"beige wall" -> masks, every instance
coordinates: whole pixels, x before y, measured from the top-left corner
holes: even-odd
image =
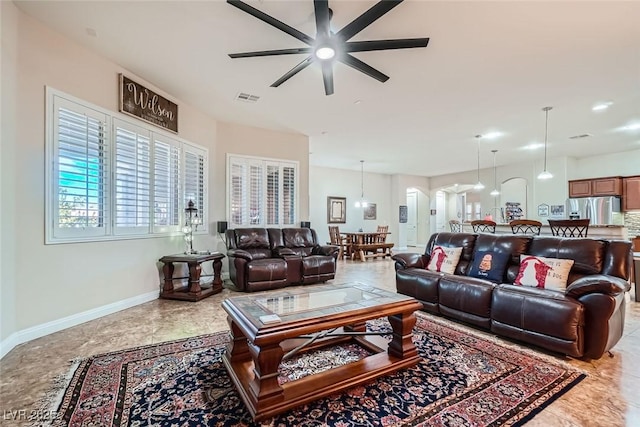
[[[17,59],[17,18],[18,12],[12,2],[0,2],[1,33],[0,92],[0,195],[0,342],[4,341],[15,329],[15,289],[16,285],[15,264],[15,249],[16,233],[14,209],[17,177],[15,159],[15,152],[17,144],[15,134]]]
[[[4,342],[12,334],[128,299],[151,294],[159,290],[160,278],[158,259],[164,255],[184,250],[182,236],[86,243],[44,245],[45,205],[45,86],[51,87],[114,112],[118,110],[118,73],[123,72],[166,96],[172,98],[143,79],[54,32],[17,10],[12,2],[2,2],[2,176],[1,256],[2,324],[0,339]],[[225,153],[232,152],[272,157],[282,157],[300,162],[301,218],[308,216],[308,139],[304,136],[221,123],[179,100],[175,100],[179,106],[179,137],[209,149],[209,192],[210,232],[194,237],[194,248],[217,248],[221,245],[216,235],[215,222],[225,218]]]

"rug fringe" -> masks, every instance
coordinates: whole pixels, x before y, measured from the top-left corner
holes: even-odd
[[[69,360],[69,367],[66,373],[60,374],[53,378],[49,390],[38,399],[33,405],[40,413],[52,415],[49,420],[34,420],[29,427],[51,427],[58,416],[57,412],[69,384],[80,364],[88,358],[78,358]]]

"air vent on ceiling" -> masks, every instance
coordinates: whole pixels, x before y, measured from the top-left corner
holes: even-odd
[[[590,137],[592,136],[592,134],[586,133],[585,134],[575,135],[568,138],[571,139],[580,139]]]
[[[240,101],[254,103],[258,101],[260,97],[259,96],[241,92],[239,92],[236,97],[235,99]]]

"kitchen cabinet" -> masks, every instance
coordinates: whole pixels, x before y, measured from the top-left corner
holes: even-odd
[[[569,181],[569,197],[572,198],[587,197],[591,196],[591,180],[575,180],[573,181]]]
[[[603,177],[605,178],[600,178],[580,180],[575,180],[569,181],[569,197],[572,198],[588,197],[593,196],[622,196],[622,177]]]
[[[623,211],[636,210],[640,210],[640,176],[632,176],[623,178]]]

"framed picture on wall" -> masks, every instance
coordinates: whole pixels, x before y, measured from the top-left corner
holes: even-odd
[[[370,203],[369,202],[365,208],[364,206],[363,212],[363,216],[364,220],[376,220],[377,218],[377,211],[376,204]]]
[[[548,217],[549,215],[549,205],[547,204],[542,204],[538,205],[538,216],[541,217]]]
[[[399,208],[399,223],[407,223],[408,221],[408,206],[404,205],[400,205]]]
[[[346,223],[346,197],[327,196],[327,223],[331,224],[334,223]]]
[[[565,216],[565,206],[563,205],[551,205],[550,208],[550,217],[553,218],[564,218]]]

